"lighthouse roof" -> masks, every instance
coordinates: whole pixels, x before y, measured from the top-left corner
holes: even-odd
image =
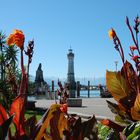
[[[71,47],[69,50],[69,53],[73,52],[72,51]]]
[[[74,56],[74,53],[71,51],[73,51],[70,47],[69,51],[68,56]]]

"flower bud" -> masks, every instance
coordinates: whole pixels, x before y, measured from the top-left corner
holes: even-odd
[[[112,39],[116,36],[116,35],[115,31],[113,30],[115,29],[110,29],[112,30],[109,30],[108,34],[111,40]]]

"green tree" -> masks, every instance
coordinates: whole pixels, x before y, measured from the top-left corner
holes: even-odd
[[[18,63],[17,55],[18,51],[16,47],[14,46],[7,46],[9,47],[5,47],[5,59],[8,64],[12,65],[13,70],[16,71],[18,65],[17,61]]]
[[[0,32],[0,101],[6,108],[7,106],[7,99],[8,101],[7,97],[8,98],[7,92],[6,89],[7,91],[7,86],[5,80],[6,80],[5,77],[5,63],[4,50],[6,46],[6,36],[1,30]]]
[[[18,76],[19,78],[20,73],[18,67],[18,60],[17,58],[18,50],[14,45],[12,46],[8,46],[6,43],[6,36],[1,30],[0,35],[0,102],[7,108],[8,108],[10,104],[13,99],[17,94],[18,87],[17,86],[17,80],[21,80],[16,77]]]
[[[6,45],[6,36],[1,30],[0,32],[0,80],[4,81],[5,79],[5,68],[4,70],[5,65],[4,54],[4,49]]]

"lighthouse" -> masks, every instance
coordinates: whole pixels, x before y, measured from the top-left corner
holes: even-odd
[[[67,79],[67,83],[69,86],[70,94],[70,98],[75,98],[76,83],[75,81],[74,70],[74,54],[71,48],[67,51],[69,51],[67,55],[68,61],[68,70]]]

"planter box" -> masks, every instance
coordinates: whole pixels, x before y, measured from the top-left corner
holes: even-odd
[[[82,107],[82,99],[80,98],[69,98],[67,101],[69,107]]]

